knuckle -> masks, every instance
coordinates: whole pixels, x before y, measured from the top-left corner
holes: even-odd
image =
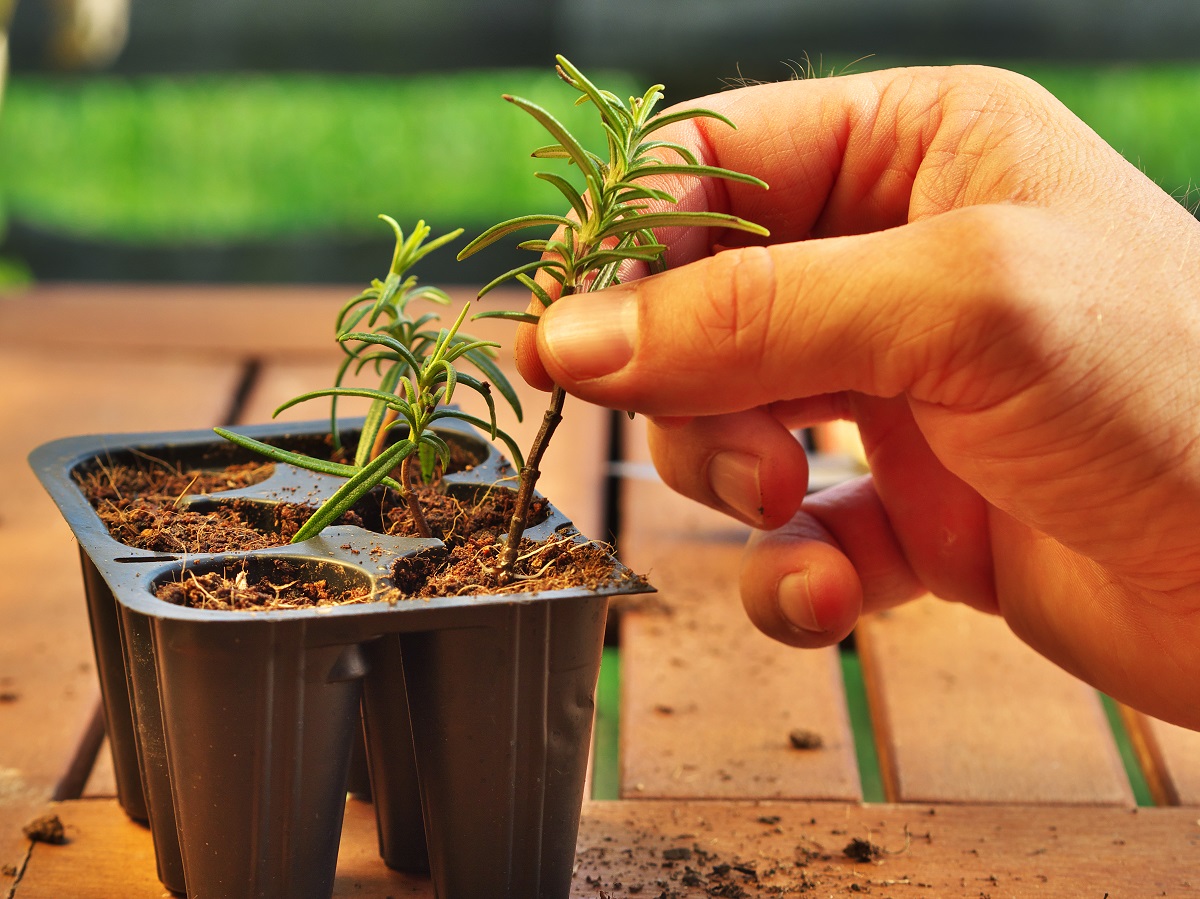
[[[696,308],[697,338],[700,344],[698,348],[722,358],[737,360],[756,357],[766,350],[778,297],[777,271],[772,254],[767,248],[751,247],[724,251],[710,259],[703,300]]]
[[[944,244],[945,255],[940,264],[946,268],[944,283],[957,284],[942,300],[951,304],[929,319],[941,323],[936,334],[929,335],[928,344],[941,349],[926,363],[925,374],[915,385],[920,392],[960,406],[981,406],[993,403],[998,395],[1009,392],[1016,383],[1028,380],[1047,360],[1033,351],[1044,344],[1043,333],[1060,302],[1047,302],[1047,295],[1059,290],[1054,278],[1058,264],[1046,255],[1048,243],[1039,238],[1038,212],[1015,207],[983,206],[958,210]]]

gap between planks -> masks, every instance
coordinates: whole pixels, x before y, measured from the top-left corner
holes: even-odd
[[[620,795],[625,798],[765,798],[858,800],[861,790],[837,647],[803,653],[768,640],[753,628],[742,609],[737,586],[738,561],[749,529],[674,493],[659,480],[626,478],[622,486],[619,550],[622,559],[659,589],[659,594],[620,603],[622,684],[620,734]],[[643,419],[632,421],[626,435],[627,457],[633,463],[646,459]],[[794,730],[819,735],[821,748],[796,750],[789,739]]]

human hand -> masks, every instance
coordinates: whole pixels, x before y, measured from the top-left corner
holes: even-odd
[[[688,145],[706,162],[759,175],[772,189],[680,181],[667,185],[685,208],[731,212],[770,228],[772,245],[719,248],[702,228],[665,236],[673,271],[556,303],[518,338],[518,364],[531,384],[557,383],[584,400],[650,415],[652,455],[667,484],[763,530],[748,549],[741,580],[746,611],[766,634],[798,646],[828,645],[847,635],[860,615],[930,592],[1003,615],[1016,633],[1045,655],[1099,688],[1158,717],[1200,729],[1200,343],[1200,224],[1033,82],[995,69],[909,69],[745,88],[701,101],[739,124],[738,132],[704,119],[674,127],[662,137]],[[806,498],[807,465],[790,430],[835,418],[856,420],[867,452],[871,476]]]

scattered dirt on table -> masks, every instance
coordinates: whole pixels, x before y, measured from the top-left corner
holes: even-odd
[[[822,736],[818,733],[814,731],[800,728],[801,729],[793,729],[788,736],[790,745],[795,749],[800,750],[814,750],[823,748],[824,744]]]
[[[867,839],[853,838],[843,849],[843,855],[856,862],[867,863],[877,861],[883,857],[886,852],[881,847]]]
[[[24,825],[23,832],[31,841],[59,845],[67,843],[63,824],[57,815],[49,814],[37,818]]]
[[[887,872],[887,862],[898,853],[886,850],[867,839],[853,839],[843,852],[831,847],[844,845],[848,836],[842,819],[821,825],[816,816],[793,817],[775,805],[767,815],[747,807],[745,825],[773,825],[767,837],[735,825],[733,839],[713,840],[708,832],[713,829],[703,813],[673,819],[680,829],[672,832],[661,818],[648,827],[630,817],[624,821],[620,837],[604,836],[600,827],[590,829],[584,821],[571,893],[601,899],[762,899],[789,896],[835,897],[865,894],[899,899],[906,896],[932,896],[932,885],[913,878],[907,871]],[[605,827],[618,825],[610,820]]]

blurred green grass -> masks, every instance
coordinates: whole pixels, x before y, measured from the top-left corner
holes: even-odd
[[[9,217],[71,235],[148,244],[178,244],[309,235],[373,233],[377,213],[388,212],[404,224],[422,216],[438,229],[484,225],[508,216],[562,204],[554,190],[531,176],[539,165],[527,155],[546,138],[532,118],[499,99],[503,91],[521,94],[552,109],[587,140],[602,143],[586,110],[572,107],[573,95],[549,72],[506,71],[397,78],[341,76],[224,74],[190,78],[62,78],[13,76],[0,118],[0,209]],[[1166,190],[1180,196],[1197,180],[1200,157],[1200,66],[1110,67],[1012,66],[1036,78]],[[608,75],[603,82],[626,94],[636,87],[628,77]]]
[[[186,79],[97,77],[78,79],[14,76],[0,116],[0,195],[5,215],[75,235],[154,243],[374,232],[377,213],[388,212],[404,224],[422,216],[438,230],[483,223],[559,203],[553,188],[531,177],[537,166],[529,151],[549,141],[533,118],[500,99],[505,90],[550,107],[570,128],[586,132],[592,124],[586,110],[572,107],[575,95],[550,73],[511,71],[408,78],[216,75]]]
[[[1200,66],[1175,64],[1150,66],[1062,67],[1043,65],[1016,65],[1012,67],[1042,84],[1110,144],[1170,194],[1191,206],[1187,193],[1200,183]]]

